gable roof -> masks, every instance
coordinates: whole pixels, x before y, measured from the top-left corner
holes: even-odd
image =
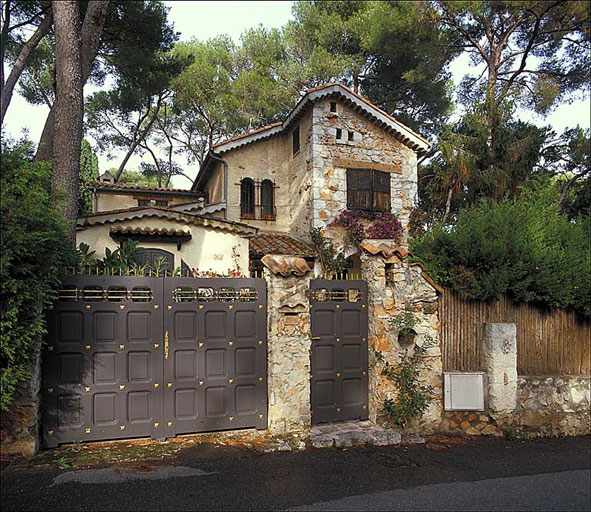
[[[304,95],[298,102],[294,108],[283,122],[277,122],[264,127],[226,140],[212,146],[216,153],[222,153],[239,146],[272,136],[289,128],[289,126],[300,118],[305,107],[310,103],[329,96],[338,97],[354,109],[366,115],[383,128],[391,130],[404,144],[419,152],[427,150],[431,145],[427,140],[363,97],[341,84],[330,84],[308,89]]]
[[[150,217],[167,219],[184,224],[202,226],[211,229],[233,233],[246,237],[250,237],[256,234],[259,229],[242,223],[219,219],[215,219],[197,214],[172,210],[168,208],[151,206],[152,207],[136,207],[124,209],[107,211],[101,212],[78,218],[76,228],[81,229],[97,225],[115,223]]]
[[[338,98],[355,111],[369,118],[374,124],[387,131],[404,144],[419,153],[427,151],[431,145],[427,140],[363,97],[341,84],[329,83],[317,87],[308,89],[283,122],[277,122],[255,130],[228,139],[214,144],[204,160],[192,186],[192,190],[197,190],[197,185],[201,180],[211,160],[211,153],[219,155],[236,148],[262,140],[267,139],[275,135],[285,132],[302,117],[308,106],[316,101],[329,97]]]

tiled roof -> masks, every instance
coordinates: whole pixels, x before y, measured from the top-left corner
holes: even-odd
[[[177,189],[162,187],[156,187],[142,186],[131,184],[108,183],[102,182],[98,182],[96,183],[92,183],[90,186],[99,190],[103,190],[139,192],[149,192],[162,194],[163,193],[174,195],[203,196],[201,193],[197,193],[189,189]]]
[[[110,224],[142,218],[166,218],[170,220],[177,221],[182,224],[197,225],[230,232],[249,237],[255,234],[259,229],[242,223],[220,219],[216,219],[189,212],[178,211],[163,207],[150,206],[148,207],[136,207],[124,209],[99,212],[83,217],[79,217],[77,221],[77,228],[82,229],[95,225],[104,224]]]
[[[278,126],[282,126],[282,122],[279,121],[254,130],[249,131],[243,134],[241,134],[219,142],[213,145],[212,148],[214,148],[232,141],[238,140],[245,137],[261,132],[265,131]]]
[[[129,234],[156,235],[174,235],[179,236],[190,235],[190,232],[181,230],[162,228],[136,227],[117,227],[111,230],[112,233]]]
[[[312,270],[304,258],[286,255],[276,255],[266,254],[260,261],[275,275],[280,275],[284,276],[295,275],[301,277]]]
[[[316,256],[315,250],[301,240],[291,235],[284,233],[259,233],[250,239],[250,253],[251,257],[260,257],[269,254],[277,254],[299,256],[312,258]]]

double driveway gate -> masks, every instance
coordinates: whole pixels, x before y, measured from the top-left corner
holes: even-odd
[[[368,344],[367,285],[365,281],[331,280],[312,280],[310,292],[312,349],[311,358],[311,389],[312,423],[360,419],[368,419]]]
[[[249,427],[267,428],[266,331],[266,285],[263,279],[216,279],[96,276],[66,276],[49,318],[49,340],[45,349],[43,369],[44,401],[43,440],[48,448],[67,442],[138,437],[167,438],[179,434]]]

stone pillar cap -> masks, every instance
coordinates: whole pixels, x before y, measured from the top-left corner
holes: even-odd
[[[261,260],[262,264],[270,270],[275,275],[280,275],[285,277],[291,275],[302,276],[312,270],[304,258],[290,255],[272,254],[266,254]]]

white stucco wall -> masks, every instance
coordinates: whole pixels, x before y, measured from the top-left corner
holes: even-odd
[[[181,267],[181,258],[191,268],[197,268],[201,270],[212,270],[225,273],[230,269],[236,269],[236,262],[232,256],[234,247],[239,255],[238,260],[239,269],[243,274],[248,275],[248,240],[235,234],[200,226],[186,224],[166,219],[156,218],[145,218],[93,226],[77,231],[77,245],[83,242],[89,245],[92,250],[96,251],[96,257],[101,258],[105,256],[105,248],[116,249],[120,245],[108,235],[114,227],[153,228],[163,228],[187,231],[191,233],[192,237],[190,241],[184,242],[178,251],[176,243],[154,243],[140,242],[137,247],[158,248],[172,253],[175,259],[174,263],[175,267]]]

